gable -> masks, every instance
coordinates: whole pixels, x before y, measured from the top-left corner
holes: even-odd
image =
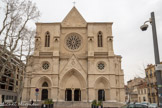
[[[78,71],[79,72],[84,76],[86,76],[86,72],[85,71],[79,62],[75,55],[73,54],[71,58],[69,59],[67,63],[64,67],[60,72],[61,75],[63,75],[67,72],[73,69]]]
[[[86,27],[87,24],[85,20],[78,11],[75,7],[73,7],[66,17],[64,19],[61,24],[62,27]]]

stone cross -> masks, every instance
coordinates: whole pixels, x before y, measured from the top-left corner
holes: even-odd
[[[76,2],[74,1],[73,3],[75,7]]]

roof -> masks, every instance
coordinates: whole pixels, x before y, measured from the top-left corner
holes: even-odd
[[[37,22],[36,25],[43,24],[61,24],[63,28],[64,27],[86,27],[87,24],[113,24],[113,22],[86,22],[86,21],[82,16],[75,6],[74,6],[66,16],[63,20],[62,22],[50,22],[52,23],[47,22],[43,23],[44,22]]]

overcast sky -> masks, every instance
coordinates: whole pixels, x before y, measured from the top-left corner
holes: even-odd
[[[148,64],[154,64],[153,40],[152,39],[152,30],[150,24],[148,30],[144,32],[140,31],[140,26],[145,22],[143,21],[149,20],[151,11],[152,12],[153,10],[155,13],[157,31],[159,47],[159,53],[162,54],[162,0],[33,0],[35,1],[41,13],[41,16],[39,22],[61,22],[68,13],[72,8],[74,6],[73,2],[75,1],[76,3],[75,5],[78,10],[87,22],[113,22],[114,49],[115,53],[115,54],[123,56],[122,61],[122,69],[124,70],[125,78],[125,82],[129,80],[139,76],[143,77],[145,76],[144,69],[147,65]],[[162,56],[161,56],[160,56],[160,60],[162,60]]]
[[[68,13],[72,8],[74,6],[73,2],[75,1],[76,3],[75,5],[78,10],[87,22],[113,22],[114,49],[115,54],[123,56],[122,61],[122,69],[124,70],[125,78],[125,82],[129,80],[139,76],[144,77],[145,73],[144,74],[144,69],[147,65],[148,64],[154,64],[153,40],[152,39],[152,30],[150,24],[148,30],[144,32],[140,31],[140,26],[145,22],[143,21],[149,20],[151,11],[152,12],[153,10],[155,13],[157,31],[158,39],[159,46],[160,60],[162,60],[162,0],[33,0],[31,1],[35,2],[41,13],[41,16],[39,22],[61,22]],[[35,25],[32,26],[35,27]]]

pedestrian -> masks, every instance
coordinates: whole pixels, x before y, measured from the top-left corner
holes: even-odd
[[[19,106],[17,102],[16,104],[16,108],[19,108]]]
[[[34,102],[34,101],[32,99],[31,104],[32,106]]]

